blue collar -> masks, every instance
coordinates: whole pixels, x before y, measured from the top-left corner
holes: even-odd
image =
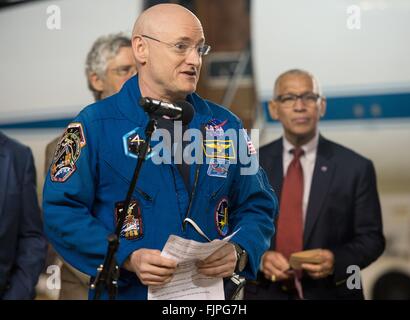
[[[141,96],[140,89],[138,83],[138,74],[126,81],[119,93],[116,97],[117,99],[119,111],[128,119],[134,122],[138,125],[142,125],[148,123],[148,116],[143,110],[139,103]],[[200,127],[212,119],[213,114],[207,102],[195,93],[188,95],[186,99],[189,102],[193,105],[195,112],[194,117],[189,126],[189,128]]]

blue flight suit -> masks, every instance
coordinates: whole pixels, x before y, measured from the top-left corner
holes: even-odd
[[[125,199],[137,160],[125,154],[123,139],[124,135],[136,128],[144,128],[148,122],[148,116],[139,105],[140,94],[137,75],[126,82],[119,93],[85,108],[69,126],[58,146],[44,186],[43,205],[46,234],[53,245],[66,261],[84,273],[95,276],[97,267],[103,262],[107,247],[107,236],[115,230],[115,205]],[[171,234],[202,242],[206,241],[191,225],[183,222],[187,216],[195,221],[210,239],[222,238],[240,228],[238,233],[231,239],[247,251],[249,259],[248,265],[242,274],[248,278],[255,278],[262,254],[267,250],[274,232],[273,221],[277,212],[277,199],[261,167],[254,175],[240,175],[240,163],[229,165],[228,172],[220,174],[218,170],[210,171],[209,164],[191,165],[189,169],[190,191],[186,186],[180,172],[174,164],[155,164],[151,158],[144,162],[133,196],[139,211],[135,238],[120,237],[120,245],[116,257],[120,267],[134,250],[144,248],[161,250]],[[232,128],[241,131],[242,125],[238,118],[229,111],[192,93],[186,99],[194,106],[195,115],[188,128],[202,128],[216,119],[221,119],[225,129]],[[133,273],[121,268],[118,299],[147,299],[147,289]],[[218,209],[227,209],[228,226],[220,224],[222,220],[216,215]]]

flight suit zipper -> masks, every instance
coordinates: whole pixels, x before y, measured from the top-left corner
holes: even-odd
[[[186,223],[185,219],[188,217],[191,210],[192,205],[195,194],[196,189],[198,181],[199,175],[200,167],[198,164],[197,167],[195,175],[194,183],[192,191],[190,198],[190,200],[186,214],[182,225],[182,229],[185,233]]]

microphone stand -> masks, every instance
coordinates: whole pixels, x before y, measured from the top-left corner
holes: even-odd
[[[115,233],[111,234],[107,237],[108,243],[107,253],[103,263],[97,269],[97,274],[95,279],[91,285],[91,289],[96,291],[93,300],[99,300],[104,289],[107,288],[110,300],[115,300],[117,295],[118,289],[119,267],[116,262],[115,256],[119,246],[119,241],[120,235],[131,200],[142,165],[148,153],[149,148],[153,132],[155,131],[157,124],[156,119],[150,118],[150,119],[145,130],[145,142],[141,144],[138,150],[137,149],[138,157],[137,164],[131,181],[123,208],[123,210],[118,212],[118,222],[116,226]]]

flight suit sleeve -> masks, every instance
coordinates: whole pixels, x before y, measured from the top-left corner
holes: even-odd
[[[249,137],[244,129],[239,129],[244,133],[238,135],[238,160],[234,180],[233,187],[230,193],[231,205],[232,205],[230,218],[235,231],[240,228],[239,232],[234,235],[232,241],[238,244],[248,252],[248,263],[242,274],[247,278],[255,280],[262,255],[269,247],[271,239],[274,234],[274,220],[278,211],[278,201],[274,191],[270,185],[264,171],[259,165],[257,157],[257,153]]]
[[[98,123],[90,121],[84,111],[68,126],[57,146],[55,155],[44,185],[43,200],[45,231],[48,238],[58,253],[72,266],[89,275],[95,276],[97,267],[103,262],[108,247],[107,236],[115,231],[110,229],[110,223],[97,218],[93,209],[96,197],[98,162],[98,143],[102,140],[98,138]],[[136,249],[128,245],[121,245],[121,239],[119,249],[117,253],[117,261],[121,265],[131,252]]]

